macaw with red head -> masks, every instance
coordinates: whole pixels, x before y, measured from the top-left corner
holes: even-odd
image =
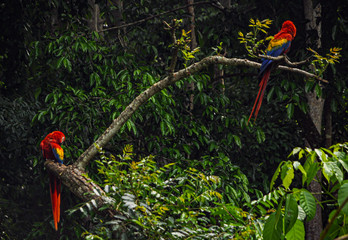
[[[296,28],[292,21],[287,20],[283,24],[281,29],[279,33],[278,32],[270,42],[266,50],[266,55],[274,57],[280,56],[282,54],[286,54],[290,49],[291,43],[296,35]],[[254,112],[257,102],[258,104],[255,113],[255,122],[262,103],[262,101],[265,91],[270,75],[271,70],[274,65],[274,61],[269,59],[262,59],[262,64],[260,70],[259,76],[260,80],[259,85],[259,91],[256,99],[251,113],[249,117],[248,124]]]
[[[61,145],[65,140],[65,136],[62,132],[58,131],[54,131],[46,136],[40,143],[40,147],[42,151],[43,156],[46,160],[49,159],[59,163],[63,165],[64,156],[64,152],[62,148],[61,149]],[[55,229],[58,230],[58,224],[60,221],[60,209],[61,187],[61,180],[52,174],[49,174],[50,180],[50,192],[54,222]]]

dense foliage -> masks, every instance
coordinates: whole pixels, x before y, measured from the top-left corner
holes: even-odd
[[[321,89],[313,80],[304,82],[301,76],[279,71],[273,73],[258,120],[253,126],[246,126],[246,120],[257,90],[256,70],[243,67],[214,66],[182,80],[151,98],[124,126],[118,135],[104,149],[106,157],[89,165],[89,176],[104,186],[125,183],[118,193],[110,186],[108,192],[118,204],[132,201],[138,205],[120,205],[118,209],[123,215],[115,220],[105,219],[82,207],[84,216],[76,212],[71,215],[63,214],[60,237],[66,239],[97,236],[107,238],[115,226],[122,225],[120,229],[128,234],[132,231],[140,237],[155,236],[157,232],[171,237],[178,228],[185,237],[208,233],[218,234],[219,230],[231,236],[260,236],[270,208],[274,210],[264,226],[275,226],[272,222],[290,221],[298,230],[302,226],[292,214],[289,218],[282,210],[291,211],[297,206],[304,208],[301,196],[308,197],[308,217],[312,208],[309,193],[295,189],[307,184],[314,169],[322,169],[327,183],[337,182],[334,189],[324,188],[329,197],[336,191],[346,192],[345,175],[347,155],[334,157],[335,153],[346,150],[326,150],[327,156],[313,150],[300,150],[301,156],[307,159],[315,154],[319,156],[320,164],[282,162],[293,149],[304,144],[304,135],[292,113],[297,107],[306,111],[305,93],[313,90],[326,99],[332,112],[332,138],[334,143],[348,141],[346,76],[348,27],[346,20],[347,3],[338,1],[329,3],[322,1],[323,49],[316,49],[318,69],[325,67],[323,77],[331,81]],[[104,2],[98,1],[104,28],[135,22],[144,18],[164,14],[121,29],[97,32],[91,30],[88,25],[92,18],[92,11],[89,5],[81,1],[14,1],[3,2],[0,7],[2,34],[0,38],[0,135],[0,238],[8,239],[39,238],[53,238],[47,178],[47,174],[43,168],[38,145],[44,135],[53,130],[62,130],[68,138],[65,145],[66,164],[70,164],[88,147],[138,94],[165,76],[172,58],[172,38],[163,21],[170,22],[174,19],[183,19],[181,27],[176,33],[178,39],[184,39],[189,31],[189,19],[182,1],[123,1],[121,21],[112,12],[118,9],[112,1]],[[284,20],[292,19],[299,30],[289,54],[290,59],[301,60],[312,54],[305,47],[306,38],[302,14],[302,1],[234,1],[229,8],[210,4],[195,4],[195,30],[199,49],[192,58],[184,51],[180,51],[176,71],[208,55],[219,54],[229,57],[248,58],[250,53],[240,43],[239,32],[246,33],[250,31],[250,18],[273,19],[273,23],[261,39],[276,32]],[[332,47],[342,47],[342,59],[339,64],[325,66],[323,59]],[[81,201],[63,189],[63,212]],[[126,159],[121,148],[127,144],[134,145],[134,153],[140,159]],[[134,194],[129,177],[154,182],[138,186],[138,195]],[[284,185],[274,191],[270,185],[274,172],[279,173]],[[293,182],[287,177],[296,168],[306,179]],[[345,232],[340,214],[330,229]],[[165,187],[164,181],[173,181],[179,192],[171,192]],[[290,227],[280,232],[268,227],[266,232],[289,236]],[[180,195],[183,199],[177,207],[167,207]],[[147,193],[156,187],[163,199]],[[332,169],[341,169],[343,179],[332,173]],[[109,176],[115,169],[119,170],[118,180]],[[254,205],[252,201],[264,195],[268,197]],[[266,43],[260,42],[257,50],[263,50]],[[193,206],[185,205],[197,196],[202,196],[192,202]],[[143,170],[152,174],[148,180]],[[147,207],[151,208],[151,215],[146,215]],[[188,88],[188,83],[194,83],[195,88]],[[110,161],[110,166],[103,164]]]
[[[275,172],[271,182],[271,192],[263,197],[260,191],[253,192],[260,198],[251,202],[249,194],[254,191],[248,188],[248,182],[246,177],[236,166],[233,177],[244,181],[229,184],[231,192],[226,189],[218,175],[207,175],[194,168],[178,169],[173,162],[158,168],[154,156],[148,156],[136,161],[132,146],[128,145],[124,148],[122,155],[108,157],[100,149],[101,157],[97,162],[99,175],[96,183],[100,184],[112,200],[104,208],[112,207],[117,212],[112,219],[102,219],[98,217],[93,220],[95,226],[81,235],[86,239],[221,239],[262,239],[276,240],[280,239],[297,240],[305,238],[304,222],[313,219],[316,211],[316,201],[314,195],[304,188],[314,179],[318,171],[322,171],[325,180],[323,184],[325,200],[322,204],[329,214],[332,222],[324,229],[323,239],[333,239],[348,232],[348,225],[345,220],[348,214],[348,180],[343,178],[348,172],[348,144],[338,144],[328,149],[307,149],[295,148],[288,157],[298,156],[298,160],[282,161]],[[70,213],[82,212],[86,216],[93,215],[93,208],[96,204],[93,200],[74,209]],[[295,170],[302,174],[302,188],[290,187],[295,177]],[[282,182],[276,189],[272,189],[278,176]],[[320,158],[320,162],[315,162],[316,158]],[[336,205],[340,207],[337,211]]]

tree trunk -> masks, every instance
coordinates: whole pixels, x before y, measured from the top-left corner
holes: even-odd
[[[112,16],[107,17],[108,28],[116,27],[121,26],[126,24],[123,18],[123,10],[124,12],[123,4],[123,0],[110,0],[106,2],[108,6],[111,9],[110,14]],[[115,32],[116,35],[122,46],[122,47],[126,47],[128,45],[125,41],[123,36],[126,34],[126,27],[122,27],[124,28],[120,28],[111,30],[111,31]]]
[[[214,80],[218,80],[221,86],[221,94],[225,95],[225,85],[224,74],[224,70],[219,68],[219,65],[215,64],[217,65],[214,65]],[[222,6],[226,9],[231,9],[232,5],[231,4],[231,0],[221,0],[220,2]],[[217,42],[217,45],[221,44],[219,43],[221,42]]]
[[[190,16],[190,28],[191,34],[190,32],[191,38],[191,43],[190,41],[191,46],[191,50],[197,48],[197,43],[195,31],[195,19],[194,6],[192,5],[190,6],[188,6],[188,12]],[[191,93],[189,97],[189,101],[187,108],[189,112],[192,112],[194,108],[194,95],[195,94]],[[195,86],[194,82],[190,82],[192,83],[188,83],[186,86],[187,91],[192,92],[193,92],[195,88]],[[193,4],[194,2],[194,0],[187,0],[187,4]]]
[[[306,24],[307,37],[305,45],[315,47],[316,49],[321,48],[321,39],[322,35],[321,26],[321,7],[320,2],[314,9],[312,0],[303,0],[304,6],[304,12],[305,18],[308,22]],[[322,119],[325,100],[322,98],[317,98],[316,93],[311,92],[306,95],[309,107],[309,114],[316,128],[321,136]],[[306,224],[306,240],[316,240],[320,238],[320,235],[323,229],[322,216],[322,210],[319,204],[317,204],[316,208],[316,214],[314,218]],[[312,181],[307,189],[314,194],[318,202],[321,202],[322,197],[321,194],[322,190],[319,182],[320,182],[322,177],[320,170],[317,174],[317,181]],[[309,34],[315,32],[318,36],[309,35]],[[309,145],[307,142],[307,146]]]
[[[88,24],[91,31],[95,31],[98,32],[102,31],[103,27],[103,22],[101,18],[100,20],[100,10],[99,5],[95,3],[95,0],[88,0],[88,4],[91,12],[91,19],[89,19]]]
[[[326,99],[325,104],[324,110],[325,116],[325,147],[327,148],[331,146],[332,144],[332,112],[330,102],[331,104],[331,99],[329,96],[329,99]]]

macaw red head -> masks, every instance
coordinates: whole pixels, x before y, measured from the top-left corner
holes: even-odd
[[[290,34],[292,37],[293,39],[296,35],[296,28],[292,21],[288,20],[283,23],[281,31],[283,31]]]
[[[65,136],[62,132],[58,131],[55,131],[50,134],[52,134],[52,138],[56,140],[59,144],[63,143],[65,140]]]
[[[54,131],[50,133],[45,137],[44,141],[45,140],[53,142],[57,142],[55,143],[60,144],[64,142],[65,140],[65,136],[62,132],[58,131]]]

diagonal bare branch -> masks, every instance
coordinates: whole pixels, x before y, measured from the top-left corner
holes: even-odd
[[[75,167],[83,170],[97,153],[98,152],[95,144],[103,148],[130,118],[139,107],[143,104],[151,97],[163,89],[182,79],[198,72],[212,64],[220,64],[232,66],[246,66],[256,68],[260,68],[261,64],[246,59],[230,58],[219,56],[211,56],[205,58],[200,61],[193,64],[186,68],[173,73],[151,86],[134,99],[116,119],[112,123],[98,139],[95,143],[90,146],[77,160],[74,164]],[[296,73],[303,75],[309,78],[314,78],[328,83],[328,80],[320,79],[315,75],[300,69],[284,66],[278,66],[279,69]]]

